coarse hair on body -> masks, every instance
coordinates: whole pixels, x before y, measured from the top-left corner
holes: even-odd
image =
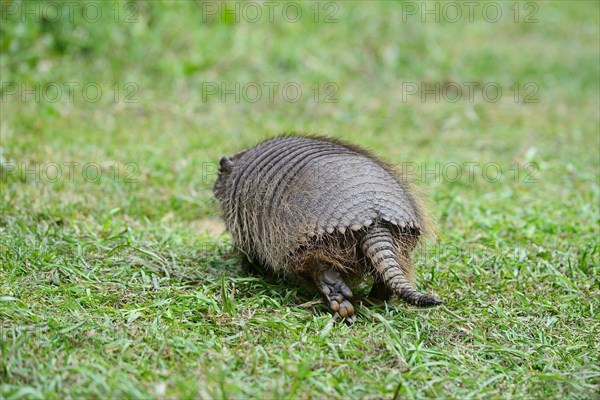
[[[251,259],[289,280],[296,281],[313,276],[315,271],[328,270],[350,279],[359,279],[368,274],[374,274],[382,279],[386,273],[399,294],[415,304],[432,302],[414,290],[414,274],[410,254],[422,238],[433,237],[432,221],[426,207],[413,184],[390,164],[383,161],[367,150],[341,140],[317,135],[300,135],[292,133],[266,140],[231,157],[221,158],[218,178],[214,188],[215,195],[220,202],[222,214],[236,246]],[[384,261],[392,256],[396,261]]]

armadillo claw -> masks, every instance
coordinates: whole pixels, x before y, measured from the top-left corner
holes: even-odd
[[[354,307],[350,301],[339,294],[336,294],[332,297],[328,298],[329,302],[329,306],[333,313],[338,316],[345,319],[346,323],[350,325],[355,322],[356,318]]]
[[[353,315],[346,318],[345,321],[348,324],[346,325],[351,325],[355,323],[357,318],[355,313]]]
[[[329,304],[330,309],[335,312],[338,312],[340,308],[340,303],[339,303],[336,301],[330,301]]]
[[[340,307],[338,313],[339,313],[341,317],[346,318],[352,315],[354,315],[354,310],[353,306],[348,300],[344,300],[340,305]]]

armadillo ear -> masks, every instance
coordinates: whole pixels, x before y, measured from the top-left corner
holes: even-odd
[[[222,157],[220,160],[219,167],[219,172],[222,173],[230,173],[232,170],[234,165],[230,158],[226,157]]]

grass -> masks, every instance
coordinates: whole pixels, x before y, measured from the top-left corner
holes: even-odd
[[[273,24],[265,17],[255,24],[223,12],[223,3],[213,3],[219,12],[210,15],[193,1],[115,3],[121,12],[115,24],[112,3],[102,4],[102,21],[95,23],[80,17],[39,20],[19,13],[27,7],[48,13],[43,3],[3,2],[0,68],[2,76],[0,218],[0,398],[561,398],[587,399],[600,398],[600,332],[599,215],[599,5],[594,2],[522,2],[517,24],[508,3],[500,3],[504,17],[492,24],[476,12],[473,20],[421,22],[422,9],[414,17],[392,2],[338,2],[314,19],[314,3],[298,3],[307,17],[294,24],[276,12]],[[292,286],[242,275],[210,194],[216,160],[266,138],[289,130],[326,134],[364,145],[410,173],[425,192],[438,223],[439,237],[415,254],[422,289],[444,298],[447,308],[418,310],[397,300],[379,306],[359,305],[356,325],[334,324],[319,297]],[[270,82],[298,84],[304,95],[296,102],[286,101],[281,92],[254,102],[219,93],[209,95],[207,83],[228,86]],[[474,83],[475,96],[453,102],[442,96],[405,93],[409,83],[426,90],[449,83]],[[57,102],[23,96],[24,88],[79,82],[70,102],[65,90]],[[89,101],[79,89],[92,82],[104,91],[97,102]],[[496,103],[480,92],[490,82],[503,90]],[[525,23],[522,16],[534,10],[537,22]],[[324,23],[324,13],[334,11],[337,22]],[[463,176],[455,180],[450,166],[458,165]],[[125,12],[133,12],[138,22],[126,23]],[[357,287],[357,296],[366,295],[368,287]],[[75,2],[76,13],[89,3]]]

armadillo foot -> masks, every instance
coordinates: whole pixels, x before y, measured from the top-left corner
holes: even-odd
[[[350,289],[344,282],[338,272],[326,269],[322,269],[315,273],[313,278],[319,291],[323,294],[326,299],[331,310],[334,314],[334,316],[344,318],[345,322],[349,325],[353,324],[356,320],[355,310],[352,304],[349,300],[353,295]]]

